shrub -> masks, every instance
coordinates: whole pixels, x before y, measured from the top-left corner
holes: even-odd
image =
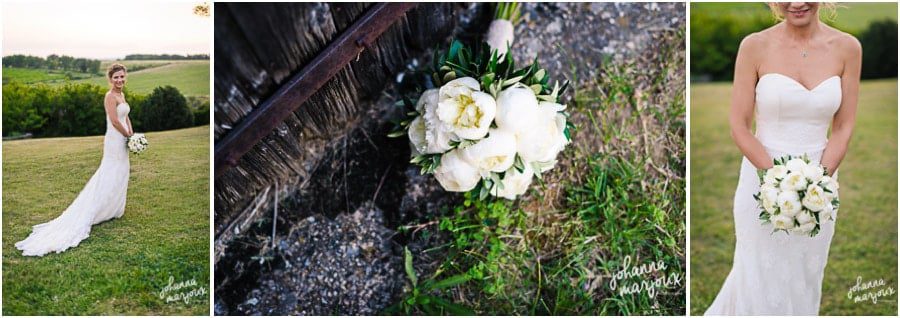
[[[897,46],[898,26],[896,21],[888,20],[871,22],[868,27],[858,38],[863,48],[862,78],[866,79],[875,78],[893,78],[897,77],[898,66],[897,61]]]
[[[153,131],[166,130],[189,127],[193,125],[193,115],[187,104],[187,100],[174,86],[156,87],[153,91],[140,106],[140,110],[136,115],[140,121],[142,129],[146,131]]]

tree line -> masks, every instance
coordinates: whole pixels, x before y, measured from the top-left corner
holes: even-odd
[[[106,116],[103,102],[107,88],[92,84],[82,83],[78,84],[72,83],[61,86],[37,85],[28,85],[15,82],[2,85],[3,136],[14,136],[30,133],[36,137],[82,136],[104,134],[106,127],[105,121]],[[186,98],[175,87],[169,86],[156,87],[148,96],[125,91],[126,98],[131,109],[130,116],[134,130],[140,132],[168,130],[209,124],[209,100]]]
[[[750,34],[764,29],[774,24],[771,16],[750,14],[741,16],[696,10],[691,13],[691,66],[692,80],[707,81],[731,81],[733,77],[734,64],[741,39]],[[898,73],[898,51],[897,47],[898,25],[894,20],[887,19],[871,22],[866,29],[855,35],[861,44],[863,53],[862,70],[861,75],[862,79],[896,78]]]
[[[130,54],[125,57],[125,60],[209,60],[209,54],[186,55],[168,54]]]
[[[71,56],[53,54],[44,58],[36,56],[16,54],[3,57],[2,62],[3,67],[13,67],[39,69],[57,70],[76,71],[84,73],[100,73],[100,68],[101,60],[82,58],[75,58]]]

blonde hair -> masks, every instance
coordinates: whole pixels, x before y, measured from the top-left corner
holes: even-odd
[[[833,2],[819,2],[818,11],[820,18],[823,18],[832,23],[836,18],[838,5]],[[768,2],[767,4],[776,22],[784,21],[784,16],[779,6],[778,2]],[[821,13],[825,13],[824,15]]]
[[[111,79],[112,75],[117,72],[119,71],[123,71],[127,73],[126,67],[122,64],[118,63],[114,63],[108,67],[108,69],[107,73],[108,79]]]

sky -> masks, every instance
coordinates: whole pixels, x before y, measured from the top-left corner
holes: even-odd
[[[194,6],[202,3],[202,1],[70,1],[61,0],[57,1],[18,1],[2,1],[2,55],[25,54],[43,57],[53,54],[99,59],[110,59],[123,58],[129,54],[210,54],[212,18],[195,15],[193,11]]]

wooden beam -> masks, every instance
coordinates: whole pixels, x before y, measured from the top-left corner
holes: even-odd
[[[378,37],[409,10],[417,5],[414,3],[380,3],[373,6],[360,18],[311,61],[296,75],[282,85],[278,90],[244,118],[225,136],[215,146],[214,156],[215,168],[215,176],[218,177],[228,169],[237,165],[241,157],[248,152],[286,118],[366,48],[371,46]]]

